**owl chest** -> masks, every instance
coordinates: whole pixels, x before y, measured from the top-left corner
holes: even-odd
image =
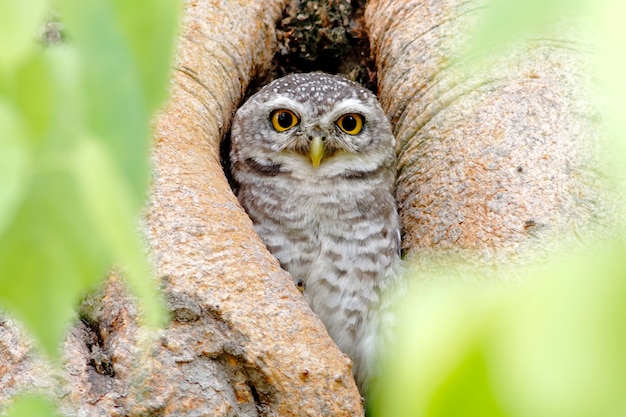
[[[372,201],[372,192],[365,187],[351,184],[319,184],[295,183],[290,187],[269,187],[265,190],[267,199],[272,202],[263,215],[269,216],[268,223],[260,226],[259,234],[274,248],[280,241],[280,248],[274,253],[285,265],[288,270],[300,265],[307,270],[314,263],[334,262],[328,257],[336,259],[339,254],[345,257],[357,257],[361,249],[363,240],[381,229],[381,210]]]
[[[282,225],[287,233],[306,233],[312,241],[318,241],[330,232],[339,228],[343,229],[351,224],[355,217],[354,213],[359,211],[359,207],[363,199],[361,195],[353,191],[349,191],[342,187],[328,185],[324,186],[309,186],[301,183],[288,192],[283,191],[277,200],[282,205],[276,209],[293,215],[285,216]]]

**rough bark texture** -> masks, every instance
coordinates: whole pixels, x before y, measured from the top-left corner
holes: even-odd
[[[385,1],[371,0],[365,14],[379,74],[379,97],[395,127],[399,156],[397,195],[403,226],[403,248],[408,257],[419,264],[438,256],[452,253],[467,261],[488,266],[522,259],[537,249],[544,250],[556,237],[584,235],[603,213],[601,191],[595,174],[596,164],[597,127],[592,120],[597,116],[585,90],[589,82],[587,49],[573,25],[523,41],[512,50],[500,51],[477,66],[461,61],[459,56],[483,9],[483,1],[437,0]]]
[[[154,188],[147,218],[147,227],[157,269],[176,319],[165,336],[167,341],[154,357],[166,372],[154,383],[171,407],[180,406],[183,399],[197,403],[184,405],[184,413],[201,408],[208,415],[355,415],[361,412],[361,401],[350,374],[349,361],[333,344],[320,321],[311,311],[300,293],[254,233],[251,222],[239,205],[227,182],[220,164],[219,144],[251,78],[271,61],[275,41],[274,26],[285,4],[279,2],[221,3],[225,9],[216,10],[205,2],[198,2],[196,7],[207,7],[203,12],[190,10],[181,44],[170,104],[157,122],[154,164]]]
[[[30,340],[23,330],[12,320],[2,315],[0,319],[0,413],[2,412],[11,398],[27,390],[33,392],[50,393],[55,384],[49,364],[36,355]]]

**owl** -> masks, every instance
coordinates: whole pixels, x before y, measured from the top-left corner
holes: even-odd
[[[342,77],[321,73],[291,74],[271,82],[254,95],[237,111],[232,124],[230,157],[233,177],[238,184],[238,199],[253,221],[256,231],[268,249],[292,277],[338,347],[351,358],[353,374],[362,393],[366,392],[368,383],[376,370],[375,357],[381,346],[381,328],[386,328],[391,317],[390,308],[383,295],[396,279],[400,263],[400,238],[398,214],[393,193],[396,171],[395,140],[389,123],[374,93]]]

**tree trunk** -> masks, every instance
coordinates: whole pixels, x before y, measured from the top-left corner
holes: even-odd
[[[136,402],[142,412],[166,408],[169,413],[219,415],[357,415],[361,409],[361,401],[350,374],[349,361],[333,344],[321,322],[311,311],[301,294],[255,234],[252,224],[232,193],[220,164],[220,142],[251,78],[268,66],[274,51],[274,22],[280,17],[283,3],[275,2],[250,2],[246,5],[223,2],[225,9],[216,9],[204,2],[190,7],[176,67],[170,104],[157,120],[154,155],[154,186],[146,218],[146,230],[157,269],[175,319],[150,352],[153,372],[149,373],[150,401],[159,398],[158,404],[142,407],[146,399],[138,397]],[[146,385],[140,389],[146,395]]]
[[[371,0],[365,14],[379,76],[379,98],[395,128],[398,146],[397,199],[403,225],[403,249],[410,260],[423,265],[438,257],[451,255],[473,264],[491,267],[506,262],[519,262],[545,250],[559,239],[576,237],[584,240],[607,211],[602,202],[607,200],[598,177],[598,130],[594,120],[598,115],[589,97],[590,55],[582,34],[572,22],[524,40],[510,50],[499,51],[478,64],[461,60],[464,47],[484,10],[482,1],[440,0],[383,1]]]
[[[153,262],[174,319],[166,329],[150,335],[137,327],[138,311],[117,273],[113,273],[100,291],[86,299],[64,345],[63,369],[53,368],[38,357],[17,326],[7,319],[0,322],[0,406],[23,389],[35,389],[59,398],[64,412],[69,416],[186,415],[235,416],[280,415],[311,416],[363,415],[361,400],[351,376],[349,359],[340,353],[287,275],[263,246],[228,185],[220,163],[220,143],[250,81],[268,68],[275,47],[275,25],[287,0],[225,2],[187,0],[169,103],[155,121],[154,182],[143,225]],[[602,189],[594,173],[596,133],[593,108],[586,97],[585,53],[570,31],[525,41],[512,51],[495,55],[469,73],[459,55],[480,9],[477,2],[428,0],[370,0],[365,16],[378,72],[380,99],[395,128],[399,157],[397,197],[403,222],[403,249],[410,259],[425,266],[431,258],[452,253],[481,266],[521,260],[535,248],[547,248],[557,235],[583,236],[604,212]]]

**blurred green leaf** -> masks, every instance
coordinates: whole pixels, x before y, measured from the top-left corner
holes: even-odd
[[[51,402],[41,397],[29,396],[22,396],[17,399],[9,411],[8,417],[56,417],[60,416],[55,412],[55,409]]]
[[[165,96],[168,87],[167,76],[170,72],[173,47],[172,35],[177,27],[177,21],[179,2],[173,0],[153,2],[140,1],[134,2],[114,2],[107,0],[97,0],[86,2],[79,0],[57,0],[69,35],[79,52],[84,68],[84,88],[87,93],[86,109],[90,128],[96,136],[108,142],[133,191],[133,196],[143,197],[148,180],[148,151],[151,139],[149,122],[153,112]],[[135,210],[139,209],[142,200],[135,198],[134,204]],[[159,46],[154,42],[163,42]]]
[[[36,47],[36,29],[42,24],[48,2],[45,0],[31,0],[27,1],[19,0],[2,0],[0,3],[0,74],[3,71],[9,71],[19,65],[21,61]]]
[[[586,11],[590,2],[583,0],[489,0],[483,18],[471,43],[474,48],[483,51],[488,50],[493,47],[498,47],[517,40],[521,37],[545,28],[548,24],[561,21],[565,18],[580,15]]]
[[[620,179],[626,178],[626,124],[626,79],[624,75],[626,71],[626,28],[623,17],[626,13],[626,2],[619,0],[604,0],[596,4],[591,13],[592,21],[595,25],[597,40],[595,47],[597,51],[595,58],[596,87],[598,87],[598,101],[603,107],[603,116],[607,122],[605,127],[611,141],[611,147]]]
[[[541,274],[531,292],[509,308],[506,318],[498,330],[498,342],[495,346],[493,358],[498,383],[503,397],[519,415],[532,415],[538,417],[571,417],[595,415],[610,416],[622,415],[626,407],[623,390],[626,385],[626,330],[622,322],[626,314],[626,265],[624,261],[625,249],[619,242],[615,242],[615,249],[590,249],[586,256],[572,257],[554,264],[550,270]]]
[[[0,231],[0,237],[13,218],[22,200],[28,181],[27,165],[28,161],[28,150],[25,143],[21,140],[25,134],[25,128],[19,115],[12,106],[0,97],[0,185]]]
[[[106,147],[98,140],[87,138],[82,140],[74,158],[74,168],[85,206],[100,236],[102,236],[118,261],[122,262],[128,272],[126,276],[141,298],[146,321],[153,326],[162,324],[164,317],[164,310],[152,279],[151,271],[137,233],[137,221],[133,203],[133,195]]]
[[[148,112],[152,113],[161,105],[167,94],[170,70],[173,64],[173,55],[178,27],[178,17],[181,11],[181,2],[174,0],[136,0],[131,2],[123,0],[115,0],[114,3],[122,29],[130,41],[131,53],[137,65],[143,87],[143,91]]]
[[[0,191],[0,303],[22,320],[47,352],[54,356],[76,303],[84,292],[102,279],[113,262],[120,264],[141,300],[147,323],[161,323],[163,310],[136,226],[149,178],[148,151],[151,139],[150,125],[152,114],[165,96],[179,8],[179,1],[133,2],[57,0],[55,4],[68,33],[68,42],[46,48],[33,48],[29,42],[21,42],[19,58],[0,70],[0,172],[4,186]],[[29,28],[0,27],[36,43],[36,24]],[[28,2],[1,3],[0,11],[12,7],[24,7]],[[38,14],[38,2],[34,8],[27,13]],[[16,13],[25,13],[25,9],[10,9]],[[33,20],[41,24],[41,16]]]
[[[134,198],[133,205],[135,210],[139,209],[148,178],[148,159],[147,154],[150,142],[149,117],[141,89],[141,84],[136,65],[133,61],[129,45],[122,32],[112,2],[105,0],[98,0],[87,2],[80,0],[59,0],[59,7],[70,38],[75,46],[83,66],[82,89],[85,93],[85,112],[88,130],[101,140],[106,141],[111,147],[125,178],[131,183]]]
[[[0,240],[0,300],[21,318],[50,354],[55,355],[67,325],[73,314],[72,308],[85,290],[103,278],[108,264],[111,260],[101,242],[93,233],[93,227],[84,210],[75,203],[80,202],[80,195],[70,174],[66,172],[49,172],[33,176],[25,197],[13,221]]]
[[[475,415],[484,417],[504,415],[492,392],[485,350],[485,337],[493,327],[501,309],[500,292],[475,288],[469,285],[421,287],[410,295],[399,312],[400,322],[397,330],[398,344],[382,378],[380,395],[374,400],[375,415],[380,417],[393,416],[462,416]]]
[[[37,147],[41,146],[43,140],[54,118],[55,107],[62,97],[54,97],[53,92],[56,81],[51,73],[49,54],[39,53],[30,56],[19,69],[7,94],[20,109],[28,123],[31,134],[29,140]]]
[[[467,346],[464,354],[454,368],[434,393],[427,409],[426,415],[434,417],[461,417],[470,416],[493,417],[501,417],[505,415],[497,397],[493,391],[493,382],[490,377],[489,360],[482,346],[471,346]]]
[[[434,417],[476,415],[485,416],[581,417],[593,415],[621,416],[626,409],[626,399],[622,393],[626,383],[626,330],[622,321],[626,314],[626,250],[623,244],[614,241],[611,249],[589,249],[584,256],[566,256],[555,260],[551,267],[538,272],[529,271],[529,283],[523,288],[493,290],[478,286],[435,285],[431,288],[420,287],[408,297],[407,308],[400,310],[401,321],[398,330],[399,344],[381,381],[382,393],[376,402],[375,416],[393,416],[397,415]]]

